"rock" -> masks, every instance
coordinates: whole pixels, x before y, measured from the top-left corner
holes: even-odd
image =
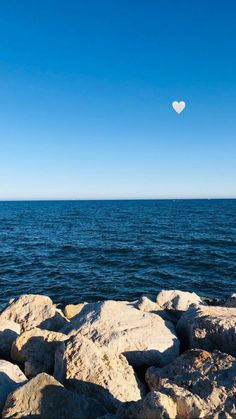
[[[214,411],[220,409],[226,412],[230,412],[235,405],[236,401],[236,359],[229,355],[216,351],[212,353],[203,350],[195,349],[187,351],[170,364],[162,368],[149,367],[146,373],[146,380],[151,391],[169,392],[167,393],[178,402],[177,398],[173,393],[181,395],[182,390],[191,391],[192,395],[199,397],[198,404],[194,401],[194,405],[204,413],[206,404]],[[189,406],[193,405],[190,394],[189,401]],[[180,387],[176,393],[176,386]],[[179,406],[176,408],[179,410]]]
[[[196,305],[205,304],[201,298],[196,294],[193,292],[187,292],[176,290],[162,290],[157,296],[156,301],[158,305],[162,308],[169,310],[174,310],[182,312],[187,310],[190,306],[190,305],[194,304]]]
[[[61,332],[72,335],[77,333],[81,336],[85,336],[95,342],[97,346],[108,348],[112,353],[125,354],[129,363],[136,366],[151,365],[164,365],[172,361],[179,354],[179,342],[175,333],[175,329],[172,323],[165,321],[159,316],[155,314],[141,311],[136,308],[130,303],[119,301],[107,301],[95,303],[87,304],[79,315],[75,316],[67,326]]]
[[[45,373],[41,373],[31,380],[26,384],[9,395],[6,402],[2,415],[2,419],[11,418],[27,418],[31,419],[38,417],[42,419],[92,419],[104,415],[107,411],[98,402],[90,398],[85,398],[67,390],[57,381],[52,377]]]
[[[85,337],[74,335],[58,349],[55,356],[55,367],[54,376],[68,387],[81,394],[96,398],[111,411],[117,408],[121,402],[136,400],[142,398],[142,387],[135,375],[133,369],[128,363],[124,356],[113,353],[105,348],[98,347],[91,341]]]
[[[10,362],[4,360],[0,360],[0,414],[1,412],[8,394],[15,390],[22,385],[27,382],[27,379],[23,373],[18,366],[13,364]]]
[[[141,296],[139,300],[134,304],[134,308],[135,307],[141,311],[146,312],[157,314],[164,320],[173,322],[175,325],[177,322],[177,320],[173,313],[167,311],[161,307],[155,302],[154,302],[147,297],[145,296]]]
[[[162,310],[160,306],[155,302],[151,301],[148,297],[142,295],[135,305],[135,307],[139,309],[141,311],[146,312],[150,312],[155,313],[161,310]]]
[[[190,307],[188,311],[182,315],[177,325],[177,330],[180,337],[186,344],[189,348],[196,348],[205,349],[210,351],[217,349],[223,352],[236,356],[236,309],[234,308],[207,306],[201,306],[197,307]]]
[[[12,345],[11,354],[12,359],[21,366],[22,365],[24,369],[25,375],[29,378],[31,378],[42,372],[53,373],[54,365],[54,358],[55,352],[57,348],[60,343],[69,337],[61,333],[46,330],[42,330],[38,328],[35,328],[30,330],[23,332],[16,340]]]
[[[12,344],[17,337],[19,336],[20,332],[20,325],[10,320],[0,320],[0,357],[5,358],[9,358]]]
[[[12,301],[10,305],[0,314],[0,320],[11,320],[21,325],[21,331],[29,330],[37,326],[43,329],[53,330],[57,331],[64,326],[68,321],[59,309],[58,310],[49,297],[40,295],[34,295],[31,294],[27,295],[22,295],[17,299]]]
[[[64,314],[68,320],[72,319],[75,315],[79,314],[83,308],[87,303],[86,302],[84,303],[80,303],[75,305],[73,304],[66,305],[63,311],[64,313]]]
[[[176,404],[177,418],[192,419],[206,418],[211,412],[211,407],[203,400],[197,395],[192,394],[191,392],[183,388],[168,382],[168,380],[163,380],[161,390],[164,394],[168,395]]]
[[[231,295],[226,301],[224,305],[226,307],[236,308],[236,293],[235,293]]]
[[[143,399],[135,403],[127,403],[118,409],[116,417],[118,419],[192,419],[206,418],[210,412],[210,409],[206,403],[198,397],[186,390],[177,386],[173,386],[170,388],[165,388],[161,391],[152,391]]]
[[[169,396],[162,393],[153,391],[147,394],[145,398],[135,403],[127,403],[123,406],[119,408],[116,417],[118,419],[175,419],[177,416],[177,407],[175,402]]]

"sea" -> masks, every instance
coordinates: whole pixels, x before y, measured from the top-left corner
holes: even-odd
[[[10,299],[26,293],[49,295],[55,303],[64,304],[109,299],[134,301],[143,294],[156,294],[162,289],[176,289],[193,291],[202,296],[217,298],[225,298],[236,290],[236,200],[231,199],[219,200],[121,200],[67,201],[38,201],[0,202],[0,305],[4,306]]]

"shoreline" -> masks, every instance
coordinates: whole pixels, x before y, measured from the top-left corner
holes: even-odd
[[[62,418],[151,419],[159,418],[182,419],[208,418],[215,419],[236,417],[236,294],[232,294],[225,300],[201,297],[194,293],[176,290],[162,290],[156,295],[144,295],[134,302],[107,300],[90,303],[68,304],[61,310],[48,296],[28,294],[10,301],[0,314],[0,385],[3,390],[0,396],[0,407],[3,418],[17,417],[58,419]]]

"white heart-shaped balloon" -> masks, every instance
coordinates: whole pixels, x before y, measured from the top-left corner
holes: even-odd
[[[173,109],[179,114],[185,109],[186,105],[187,104],[183,101],[177,102],[179,101],[174,101],[172,104]]]

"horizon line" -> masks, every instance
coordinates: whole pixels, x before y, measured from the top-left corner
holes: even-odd
[[[146,198],[138,197],[134,197],[128,198],[128,197],[100,198],[11,198],[1,199],[0,197],[0,202],[45,202],[76,201],[139,201],[149,201],[160,200],[158,201],[170,200],[174,201],[181,200],[235,200],[236,196],[228,197],[203,197],[160,197],[159,198],[155,197]]]

